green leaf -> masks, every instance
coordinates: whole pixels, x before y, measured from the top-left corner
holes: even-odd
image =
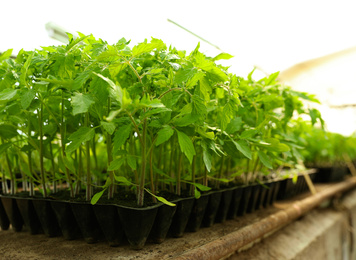
[[[240,136],[241,139],[246,139],[252,137],[258,133],[258,130],[254,129],[249,129],[247,130],[242,132],[242,134]]]
[[[63,161],[63,162],[66,168],[70,170],[72,173],[76,173],[76,170],[73,163],[65,156],[62,157]]]
[[[243,124],[242,119],[241,117],[236,117],[234,118],[233,118],[227,126],[225,130],[228,134],[232,134],[240,130],[242,125]]]
[[[227,53],[221,53],[219,54],[213,58],[214,61],[219,60],[223,60],[221,59],[227,60],[232,58],[235,57]]]
[[[185,133],[181,132],[176,129],[177,134],[178,136],[178,140],[180,147],[181,151],[185,154],[191,165],[193,157],[196,153],[193,144],[191,140]]]
[[[75,93],[73,97],[72,95],[71,103],[73,108],[73,115],[78,115],[76,114],[84,113],[88,112],[89,107],[95,102],[93,99],[89,94]]]
[[[136,158],[135,156],[129,155],[127,157],[127,163],[132,170],[136,170],[137,169]]]
[[[30,89],[25,89],[21,96],[21,105],[23,109],[27,109],[30,105],[32,101],[35,97],[36,93],[34,90]]]
[[[172,111],[172,110],[166,107],[159,107],[157,108],[151,109],[146,112],[143,116],[143,118],[149,117],[150,116],[156,114]]]
[[[211,170],[212,164],[212,157],[208,148],[207,147],[206,143],[202,141],[201,144],[201,145],[203,149],[203,161],[208,172],[212,171]]]
[[[160,99],[152,99],[151,101],[148,95],[144,95],[140,101],[140,105],[144,106],[142,107],[157,108],[161,108],[165,107],[164,104],[162,104]]]
[[[3,101],[12,99],[17,94],[17,90],[15,89],[5,89],[1,92],[0,93],[0,101]]]
[[[189,183],[193,185],[201,191],[207,191],[211,190],[211,188],[206,186],[199,183]]]
[[[106,189],[103,190],[95,194],[94,195],[91,200],[91,204],[94,205],[95,205],[102,196]]]
[[[199,116],[197,115],[196,115],[189,114],[182,117],[175,118],[172,122],[175,126],[182,127],[190,125],[194,123],[198,120]]]
[[[197,95],[193,95],[192,100],[192,115],[197,115],[201,117],[204,117],[207,113],[207,109],[204,103],[204,100],[198,96]]]
[[[243,155],[251,160],[252,158],[252,153],[246,141],[245,140],[241,140],[237,141],[237,142],[233,140],[233,142],[235,146]]]
[[[112,92],[111,90],[112,97],[116,99],[116,101],[118,101],[122,106],[123,100],[123,91],[121,87],[121,86],[116,85],[112,80],[100,74],[93,72],[96,75],[108,83],[111,88]]]
[[[274,72],[276,73],[273,73],[269,76],[265,82],[266,87],[267,86],[273,83],[275,83],[276,80],[279,74],[279,72]]]
[[[66,148],[65,151],[67,153],[71,153],[77,149],[78,149],[80,145],[84,142],[91,140],[94,137],[95,131],[93,128],[86,127],[82,127],[72,134],[67,138],[72,141]]]
[[[114,144],[114,154],[116,154],[116,153],[126,141],[130,135],[132,129],[131,124],[129,124],[121,126],[116,130],[113,142]]]
[[[12,57],[11,56],[13,49],[9,49],[7,50],[0,55],[0,62],[4,60],[10,58],[8,57]]]
[[[270,169],[273,169],[272,165],[272,161],[271,160],[267,155],[267,154],[261,151],[258,151],[258,154],[259,158],[263,165]]]
[[[82,88],[84,84],[89,78],[92,72],[91,70],[86,70],[82,72],[78,74],[78,75],[75,79],[72,88],[72,90],[77,90]]]
[[[155,195],[147,189],[145,189],[150,195],[154,197],[159,201],[169,206],[176,206],[176,204],[170,202],[165,199],[165,198]]]
[[[17,128],[15,126],[7,124],[1,124],[0,127],[0,136],[6,139],[10,139],[18,135]]]
[[[0,145],[0,156],[3,152],[7,152],[5,151],[10,147],[11,147],[12,144],[10,143],[4,143]]]
[[[113,134],[116,128],[116,125],[114,123],[110,122],[100,121],[101,126],[111,135]]]
[[[174,79],[174,83],[176,84],[180,84],[184,82],[186,82],[190,79],[197,73],[197,69],[193,67],[189,67],[189,68],[179,70],[175,75]]]
[[[174,133],[174,131],[170,126],[166,125],[165,127],[164,125],[162,129],[158,131],[157,135],[157,139],[155,145],[157,146],[169,140]]]
[[[129,181],[124,177],[122,176],[118,176],[114,175],[114,177],[116,181],[124,184],[128,186],[135,185]]]
[[[165,46],[163,42],[163,41],[156,39],[152,38],[151,43],[143,42],[133,47],[132,52],[132,56],[136,56],[140,55],[144,53],[149,53],[155,49],[160,49],[164,47]]]
[[[109,171],[113,171],[117,170],[121,167],[125,160],[125,159],[126,158],[122,157],[118,159],[116,159],[112,161],[111,162],[107,170]]]
[[[201,192],[196,188],[198,187],[194,187],[194,195],[195,199],[199,199],[201,196]]]
[[[111,77],[115,77],[122,71],[126,68],[127,64],[128,63],[114,63],[109,66],[109,70]]]

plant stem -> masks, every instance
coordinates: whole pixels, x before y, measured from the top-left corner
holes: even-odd
[[[32,161],[32,152],[29,148],[29,151],[27,153],[28,159],[29,171],[31,175],[31,177],[29,179],[29,195],[30,197],[34,196],[34,187],[32,175],[33,174]],[[28,114],[28,138],[31,139],[31,125],[30,121],[31,119],[31,115],[29,112]]]
[[[80,145],[79,149],[78,162],[78,178],[75,189],[75,194],[79,194],[81,187],[81,182],[83,174],[83,160],[82,156],[83,150],[82,152],[82,148]]]
[[[111,134],[107,133],[106,135],[107,149],[107,158],[108,156],[107,163],[108,168],[113,159],[112,152],[112,141]],[[111,183],[108,189],[108,199],[112,199],[114,195],[114,171],[109,171],[109,177],[111,181]],[[107,104],[107,115],[111,114],[110,113],[111,107],[111,100],[109,96]]]
[[[63,161],[66,156],[65,149],[65,142],[64,144],[65,136],[65,131],[64,112],[64,93],[62,90],[61,97],[61,122],[60,126],[61,144],[62,155]],[[69,171],[69,170],[65,165],[65,171],[67,182],[69,186],[70,190],[70,197],[74,199],[75,195],[72,182]]]
[[[192,165],[192,170],[191,175],[192,183],[195,183],[196,179],[195,181],[196,164],[196,155],[193,156]],[[195,192],[195,186],[193,185],[191,185],[191,196],[193,196],[194,198]]]
[[[153,152],[154,148],[152,146],[152,149],[150,151],[149,163],[150,167],[150,174],[151,188],[151,192],[154,194],[156,194],[155,184],[154,184],[153,167],[153,161],[152,163],[153,157]],[[157,200],[154,196],[153,198],[153,202],[156,203],[157,203]]]
[[[42,126],[43,120],[43,103],[41,103],[40,110],[39,112],[38,110],[39,116],[39,133],[40,141],[39,139],[40,157],[40,169],[41,179],[43,191],[43,197],[45,197],[46,199],[47,195],[46,180],[44,170],[44,165],[43,142],[43,124]]]
[[[183,154],[181,151],[179,154],[178,165],[178,167],[176,179],[176,193],[179,197],[181,194],[181,176],[182,164]]]
[[[163,145],[160,145],[159,152],[159,154],[157,164],[158,169],[164,170],[165,169],[161,169],[161,163],[163,154],[162,153],[163,149]],[[155,185],[155,190],[159,189],[158,188],[158,178],[159,174],[157,173],[155,176],[155,182],[154,187]],[[163,166],[164,168],[164,165]]]
[[[51,157],[52,174],[53,182],[53,193],[56,193],[57,191],[57,183],[55,173],[55,166],[53,150],[52,143],[50,140],[49,145]]]
[[[223,170],[224,163],[225,159],[225,156],[222,156],[221,161],[221,163],[219,171],[218,178],[220,179],[222,178]],[[220,180],[217,180],[216,187],[218,189],[220,189]]]
[[[169,167],[169,171],[170,177],[173,177],[173,167],[174,151],[174,135],[171,139],[171,154]],[[170,184],[170,190],[173,194],[173,185],[171,181]]]
[[[92,184],[91,180],[91,176],[90,157],[90,140],[86,141],[86,200],[89,201],[91,200],[92,194],[91,184]],[[85,116],[85,126],[88,127],[89,125],[89,113],[87,112]]]
[[[141,163],[141,170],[140,181],[138,189],[138,200],[137,204],[142,207],[144,203],[144,186],[145,182],[146,162],[146,144],[147,124],[147,119],[145,118],[143,122],[142,138],[141,151],[142,160]]]

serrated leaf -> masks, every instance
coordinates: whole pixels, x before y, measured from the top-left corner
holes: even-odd
[[[114,156],[116,153],[126,141],[129,137],[132,129],[131,124],[129,124],[121,126],[116,130],[113,142],[114,144]]]
[[[214,61],[219,60],[223,60],[221,59],[227,60],[232,58],[235,57],[227,53],[221,53],[219,54],[213,58]]]
[[[157,107],[159,108],[155,108],[147,111],[143,116],[143,118],[149,117],[149,116],[157,114],[166,112],[171,111],[172,111],[172,110],[166,107]]]
[[[4,89],[4,90],[0,92],[0,101],[3,101],[12,99],[17,94],[17,90],[15,89]]]
[[[182,117],[176,118],[173,120],[173,124],[176,126],[182,127],[190,125],[194,123],[198,120],[199,116],[197,115],[196,115],[189,114]]]
[[[266,79],[265,84],[267,86],[273,83],[275,83],[276,80],[279,74],[279,72],[275,72],[275,73],[270,74],[270,76]]]
[[[196,153],[193,144],[191,140],[185,133],[181,132],[176,129],[176,130],[178,137],[178,141],[181,151],[186,155],[191,165],[193,157]]]
[[[116,125],[114,123],[110,122],[100,121],[101,126],[111,135],[113,134],[116,128]]]
[[[132,170],[136,170],[137,169],[136,158],[136,157],[129,155],[127,157],[127,163]]]
[[[174,79],[174,83],[177,84],[181,84],[182,82],[186,82],[190,79],[197,73],[197,69],[193,67],[189,67],[191,68],[187,68],[179,70],[175,75]]]
[[[88,112],[89,107],[95,102],[91,96],[89,94],[75,93],[71,100],[71,104],[73,108],[73,112],[72,110],[73,115],[78,115],[76,114],[84,113]]]
[[[157,139],[155,145],[157,146],[169,140],[174,133],[174,130],[169,126],[164,126],[157,134]]]
[[[232,134],[240,130],[242,125],[243,124],[242,119],[241,117],[236,117],[232,119],[227,126],[225,130],[228,134]]]
[[[136,56],[140,55],[144,53],[149,53],[155,49],[162,49],[160,48],[164,47],[164,43],[160,40],[156,39],[153,38],[150,43],[144,42],[137,45],[133,47],[132,52],[132,56]]]
[[[273,169],[272,165],[272,161],[271,160],[267,155],[267,154],[261,151],[258,151],[258,154],[259,158],[263,165],[270,169]]]
[[[157,108],[161,108],[165,107],[164,104],[162,104],[160,99],[154,99],[150,100],[150,98],[146,95],[144,95],[140,101],[140,105],[144,106],[142,107]]]
[[[125,158],[123,157],[120,158],[112,160],[108,168],[106,169],[109,171],[113,171],[117,170],[121,167],[125,160]]]
[[[115,98],[122,106],[123,100],[123,91],[121,87],[121,86],[116,85],[112,80],[98,73],[92,72],[96,75],[108,83],[111,88],[111,94],[113,98]]]
[[[92,71],[88,69],[78,74],[78,75],[75,79],[72,88],[72,90],[77,90],[82,88],[84,84],[89,78],[92,72]]]
[[[201,117],[204,117],[207,113],[207,109],[204,103],[204,100],[198,96],[197,95],[193,95],[192,100],[192,115],[197,115]]]
[[[234,144],[238,151],[239,150],[243,155],[251,160],[252,158],[252,153],[246,141],[242,140],[238,140],[240,141],[233,141]]]
[[[95,134],[95,130],[92,128],[86,127],[82,127],[68,137],[68,139],[72,141],[65,149],[66,153],[71,153],[77,149],[78,149],[80,145],[84,142],[91,140],[94,136]]]
[[[122,71],[126,68],[127,64],[128,63],[114,63],[109,66],[109,70],[111,77],[115,77]]]
[[[26,89],[26,91],[25,89],[23,94],[22,92],[21,99],[21,105],[23,109],[27,109],[30,105],[32,101],[35,97],[36,93],[34,90],[30,89]]]

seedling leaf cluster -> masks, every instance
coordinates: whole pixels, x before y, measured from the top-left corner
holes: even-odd
[[[38,189],[44,197],[51,196],[61,190],[66,190],[73,200],[85,191],[85,200],[96,204],[104,196],[111,199],[124,190],[134,193],[137,199],[137,206],[142,207],[146,200],[173,205],[159,194],[168,191],[179,196],[200,196],[202,192],[227,186],[260,182],[273,177],[276,169],[293,168],[301,161],[300,147],[294,137],[291,121],[303,114],[309,114],[312,124],[323,124],[319,111],[305,108],[303,100],[318,102],[314,96],[294,90],[277,82],[278,72],[257,81],[252,78],[253,71],[245,78],[229,73],[228,68],[215,63],[222,59],[231,59],[231,55],[223,53],[211,58],[199,51],[199,45],[190,53],[166,46],[163,41],[153,38],[130,47],[130,42],[123,38],[113,45],[89,35],[81,35],[75,39],[69,34],[70,41],[67,45],[43,47],[39,50],[19,52],[16,59],[10,59],[11,49],[0,56],[0,154],[3,191],[15,194],[20,186],[33,197]]]

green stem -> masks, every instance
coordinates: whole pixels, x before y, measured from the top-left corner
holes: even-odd
[[[154,150],[152,146],[152,150],[151,148],[149,158],[150,174],[151,188],[151,192],[154,194],[156,194],[155,184],[154,184],[153,167],[153,150]],[[157,200],[154,196],[153,198],[153,202],[156,203],[157,203]]]
[[[53,193],[56,193],[57,191],[57,183],[55,173],[55,166],[53,150],[52,143],[50,140],[49,145],[51,157],[52,174],[53,182]]]
[[[138,206],[143,206],[144,202],[144,187],[145,183],[146,163],[146,145],[147,125],[147,120],[145,117],[143,124],[142,136],[141,155],[142,158],[141,163],[141,170],[140,181],[138,189]]]
[[[173,177],[173,169],[174,153],[174,135],[171,139],[171,154],[169,167],[169,171],[170,177]],[[170,190],[173,194],[173,185],[171,181],[170,184]]]
[[[43,103],[41,103],[40,110],[39,112],[38,110],[39,116],[39,133],[40,141],[39,139],[40,157],[40,172],[42,185],[43,191],[43,197],[45,197],[46,199],[47,195],[46,180],[44,170],[44,163],[43,144],[43,124],[42,126],[43,120]]]
[[[92,194],[92,181],[91,176],[90,157],[90,140],[86,141],[86,200],[89,201],[91,200]],[[88,127],[89,125],[89,113],[87,112],[85,116],[85,126]]]
[[[107,158],[108,156],[107,163],[108,168],[113,159],[112,152],[112,141],[111,134],[107,133],[106,135],[107,149]],[[112,199],[114,195],[114,171],[109,171],[109,177],[111,181],[111,183],[108,189],[108,199]],[[107,110],[107,115],[111,114],[110,113],[111,107],[111,100],[109,96],[107,104],[108,109]]]
[[[220,179],[222,178],[223,170],[224,163],[225,159],[225,156],[222,156],[221,161],[221,163],[219,171],[218,178]],[[217,180],[216,187],[218,189],[220,189],[220,180]]]
[[[181,194],[181,177],[182,165],[183,153],[181,152],[179,152],[178,165],[176,180],[176,193],[179,197]]]
[[[195,177],[196,169],[196,156],[197,155],[193,156],[192,165],[192,170],[191,175],[192,183],[195,183],[196,181],[195,179],[196,175]],[[195,186],[193,185],[191,185],[191,196],[195,197],[193,196],[195,196]]]
[[[31,176],[29,179],[29,195],[30,197],[34,196],[34,189],[33,178],[32,173],[33,175],[32,160],[32,151],[29,149],[27,153],[29,169]],[[27,128],[28,134],[28,138],[31,139],[31,115],[32,114],[28,113],[28,130]]]
[[[163,154],[162,153],[163,149],[163,145],[160,145],[158,158],[157,165],[158,169],[165,170],[161,168],[161,163]],[[155,185],[155,190],[159,189],[158,188],[158,176],[159,176],[158,172],[155,176],[155,182],[154,187]]]
[[[64,112],[64,93],[62,90],[61,97],[61,122],[60,126],[61,144],[62,157],[64,161],[65,156],[66,158],[65,147],[65,142],[64,144],[65,136],[65,131]],[[68,185],[69,185],[70,191],[70,197],[74,199],[75,195],[72,182],[69,171],[69,170],[65,165],[65,173]]]

